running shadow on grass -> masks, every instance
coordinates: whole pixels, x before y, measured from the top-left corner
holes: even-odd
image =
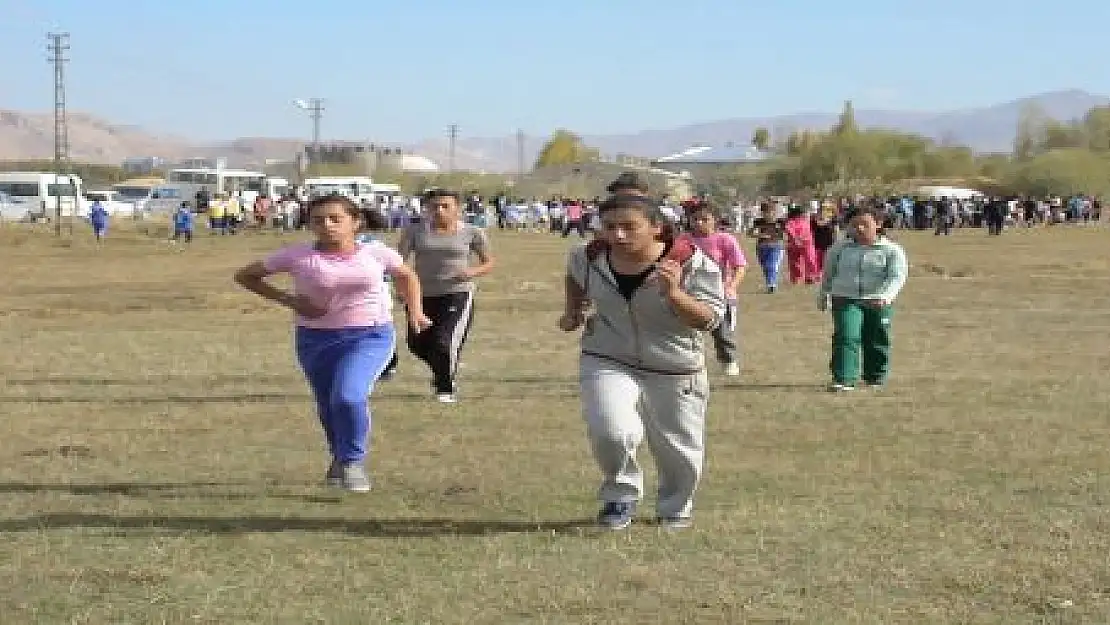
[[[275,499],[320,504],[342,503],[342,497],[299,493],[260,488],[257,482],[202,482],[180,483],[121,483],[76,484],[0,483],[0,494],[33,494],[60,493],[77,496],[100,497],[110,495],[151,500],[195,500],[199,499],[223,501],[257,501],[265,499]]]
[[[0,520],[0,532],[35,532],[58,529],[98,529],[112,531],[123,535],[155,532],[162,533],[233,535],[297,532],[343,533],[353,536],[385,538],[412,538],[454,536],[481,536],[529,533],[564,534],[582,534],[584,529],[596,526],[596,521],[583,519],[555,521],[470,520],[434,518],[383,519],[356,520],[332,518],[257,516],[227,518],[190,516],[122,516],[79,514],[49,514],[20,519]]]
[[[806,383],[758,383],[724,382],[715,387],[722,390],[753,391],[773,391],[777,390],[790,391],[823,391],[827,388],[824,384]]]
[[[192,382],[223,385],[238,384],[283,384],[293,382],[300,382],[301,378],[292,375],[219,373],[215,375],[206,374],[202,375],[153,375],[135,378],[83,376],[55,376],[47,375],[24,378],[6,378],[1,381],[7,386],[65,386],[88,387],[149,387],[153,385],[174,384],[181,385]]]
[[[310,397],[307,393],[269,392],[258,392],[256,393],[240,393],[221,395],[179,395],[109,396],[56,395],[46,396],[25,395],[19,396],[0,396],[0,404],[82,404],[135,405],[188,405],[258,403],[285,403],[291,401],[302,401]]]
[[[0,396],[0,404],[13,404],[17,405],[38,404],[58,405],[75,404],[113,405],[126,406],[171,405],[191,406],[233,404],[282,404],[292,402],[301,402],[311,400],[311,395],[307,392],[257,392],[220,395],[157,395],[112,397],[108,396],[69,396],[65,395],[43,396],[28,395],[16,396]],[[396,400],[408,401],[413,400],[428,400],[429,393],[401,392],[394,391],[380,394],[381,396]]]
[[[86,496],[111,495],[144,496],[154,493],[169,493],[201,489],[258,486],[252,482],[193,482],[171,483],[151,483],[129,482],[85,484],[0,483],[0,494],[23,494],[62,493]]]

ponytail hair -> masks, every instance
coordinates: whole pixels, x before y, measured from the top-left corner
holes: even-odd
[[[365,209],[361,212],[362,222],[363,226],[368,230],[374,232],[381,232],[387,230],[390,223],[389,219],[382,211],[375,209]]]

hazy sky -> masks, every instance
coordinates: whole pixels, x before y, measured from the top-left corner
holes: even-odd
[[[509,0],[221,0],[0,0],[0,108],[47,112],[52,106],[52,71],[46,59],[46,32],[69,31],[68,106],[120,123],[205,140],[250,136],[308,137],[312,128],[307,115],[290,104],[295,98],[326,98],[323,137],[409,141],[445,134],[448,123],[458,123],[461,135],[498,136],[520,129],[543,135],[560,126],[588,134],[633,131],[736,117],[837,110],[844,99],[853,99],[858,108],[941,109],[986,105],[1065,87],[1110,94],[1110,68],[1105,64],[1110,5],[1106,0],[934,0],[930,2],[875,0],[777,0],[771,3],[742,0],[563,0],[556,2]]]

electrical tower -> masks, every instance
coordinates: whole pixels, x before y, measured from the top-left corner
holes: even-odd
[[[448,171],[453,173],[455,169],[456,141],[458,136],[459,128],[457,124],[452,124],[448,127],[449,145],[449,156]]]
[[[62,188],[76,187],[69,182],[63,187],[59,178],[66,173],[69,149],[66,104],[65,79],[65,65],[69,60],[65,54],[69,49],[69,33],[49,33],[48,38],[49,42],[47,49],[51,54],[49,58],[54,70],[54,163],[55,185],[55,234],[61,237],[62,200]],[[74,204],[69,217],[68,229],[71,235],[73,227],[73,215],[76,211],[78,199],[73,197]]]

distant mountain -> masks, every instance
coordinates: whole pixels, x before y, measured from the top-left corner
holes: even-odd
[[[948,141],[968,146],[978,152],[1010,152],[1021,113],[1029,107],[1035,107],[1051,119],[1066,120],[1081,118],[1092,108],[1110,104],[1110,98],[1077,90],[1069,90],[1043,94],[987,107],[939,112],[892,111],[856,109],[856,120],[862,127],[883,128],[916,133],[941,141]],[[671,129],[649,130],[631,134],[584,136],[585,142],[608,154],[624,153],[640,156],[657,157],[675,153],[696,144],[748,143],[757,128],[765,127],[775,136],[784,136],[797,129],[827,130],[836,122],[839,111],[826,113],[809,113],[760,118],[742,118],[689,125]],[[516,145],[510,138],[462,139],[458,145],[512,167],[516,160]],[[536,138],[526,143],[526,153],[531,163],[546,138]]]
[[[1052,119],[1067,120],[1081,117],[1091,108],[1110,104],[1110,98],[1074,89],[1037,95],[987,107],[937,112],[896,111],[856,109],[857,122],[864,127],[879,127],[921,134],[932,138],[967,145],[979,152],[1009,152],[1021,112],[1033,106]],[[235,164],[260,163],[268,159],[290,159],[304,141],[278,138],[242,138],[217,144],[197,144],[186,138],[156,135],[128,125],[114,124],[78,112],[69,116],[69,133],[72,158],[83,161],[113,163],[134,156],[159,156],[171,159],[199,156],[225,156]],[[742,118],[701,123],[669,129],[647,130],[633,134],[587,135],[584,141],[607,154],[623,153],[654,158],[677,152],[696,144],[748,143],[756,128],[765,127],[776,137],[801,129],[825,130],[835,122],[838,111],[822,113],[805,113],[762,118]],[[51,115],[0,110],[0,160],[50,158],[53,153],[53,124]],[[515,136],[487,138],[461,136],[456,143],[455,162],[457,169],[514,172],[518,166],[518,148]],[[446,166],[449,158],[448,141],[438,137],[403,146]],[[530,167],[547,137],[525,137],[525,167]]]

